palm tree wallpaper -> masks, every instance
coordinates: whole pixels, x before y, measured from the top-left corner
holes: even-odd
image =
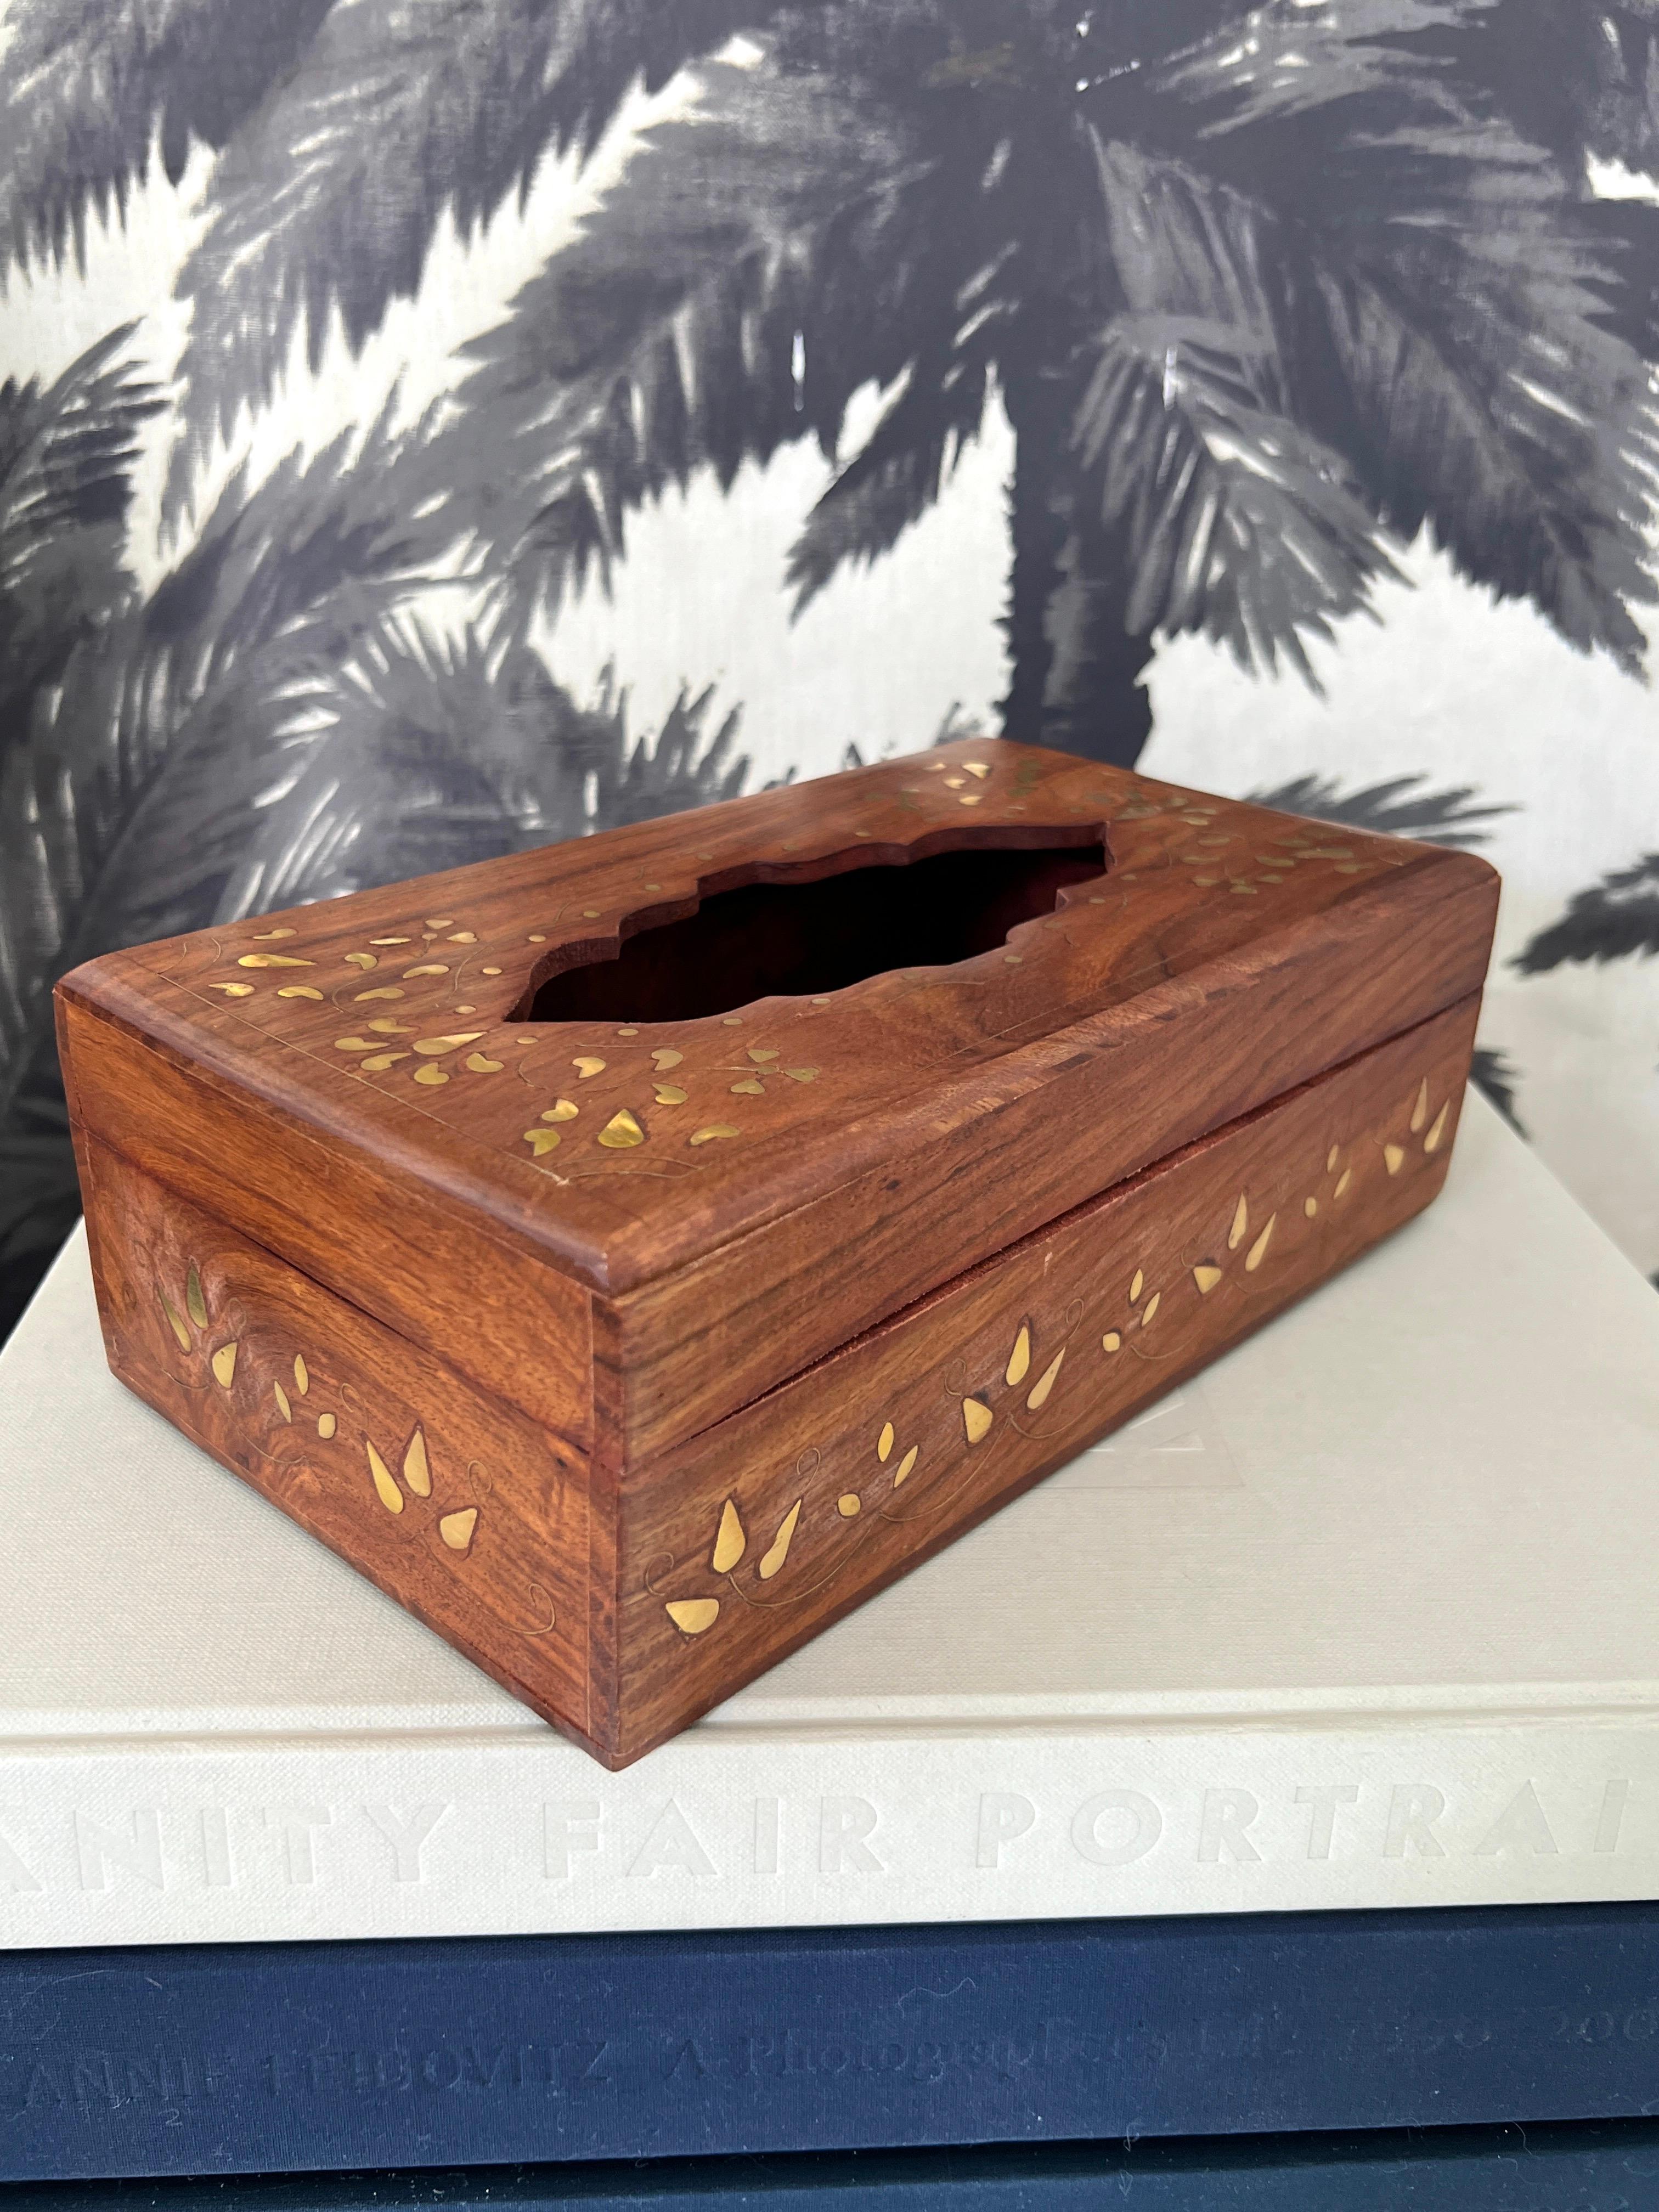
[[[1640,0],[0,0],[0,1330],[15,1316],[78,1210],[50,1022],[56,976],[100,949],[344,891],[931,743],[944,726],[1031,739],[1340,819],[1485,847],[1507,878],[1481,1079],[1640,1266],[1659,1269],[1659,720],[1647,682],[1659,540],[1659,5]]]

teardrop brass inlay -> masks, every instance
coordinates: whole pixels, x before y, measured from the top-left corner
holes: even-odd
[[[630,1148],[646,1142],[646,1133],[634,1115],[626,1109],[621,1109],[599,1133],[596,1140],[600,1146],[611,1149]]]
[[[423,1431],[417,1426],[407,1448],[403,1464],[404,1477],[410,1490],[417,1496],[423,1498],[431,1495],[432,1480]]]
[[[798,1498],[785,1516],[771,1545],[758,1564],[758,1573],[763,1581],[773,1578],[784,1565],[804,1503],[803,1498]]]
[[[1057,1353],[1028,1396],[1026,1402],[1028,1409],[1038,1412],[1047,1401],[1051,1393],[1065,1356],[1065,1346]]]
[[[726,1573],[740,1562],[746,1549],[746,1537],[734,1502],[728,1497],[723,1505],[711,1561],[714,1571],[718,1573]]]
[[[1266,1224],[1247,1254],[1245,1263],[1247,1272],[1254,1272],[1261,1266],[1267,1250],[1277,1218],[1276,1212],[1270,1215]]]
[[[238,1345],[234,1340],[216,1350],[210,1362],[215,1378],[222,1389],[228,1390],[232,1385],[237,1360]]]
[[[393,1514],[401,1514],[404,1505],[403,1496],[386,1464],[372,1443],[366,1440],[365,1448],[374,1488],[381,1502]]]
[[[438,1524],[440,1536],[446,1547],[453,1552],[464,1553],[470,1548],[479,1516],[477,1507],[469,1507],[442,1516]]]
[[[1004,1379],[1009,1386],[1016,1386],[1023,1380],[1030,1365],[1030,1336],[1029,1325],[1022,1323],[1008,1360]]]

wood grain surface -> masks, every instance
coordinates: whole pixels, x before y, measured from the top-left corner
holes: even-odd
[[[966,1480],[912,1546],[869,1523],[818,1604],[738,1586],[646,1601],[642,1554],[680,1561],[715,1475],[711,1450],[762,1450],[750,1427],[949,1294],[965,1296],[1091,1206],[1119,1206],[1225,1146],[1283,1146],[1303,1097],[1336,1084],[1355,1133],[1397,1112],[1393,1054],[1445,1036],[1419,1076],[1451,1098],[1489,953],[1497,878],[1471,856],[1339,830],[1006,743],[971,744],[110,957],[59,986],[59,1036],[117,1370],[238,1470],[274,1489],[222,1425],[230,1401],[159,1379],[172,1328],[136,1351],[141,1285],[185,1252],[238,1255],[239,1285],[291,1276],[282,1328],[331,1326],[359,1364],[351,1389],[386,1396],[386,1431],[447,1420],[444,1464],[482,1462],[477,1425],[493,1418],[518,1467],[580,1470],[584,1532],[516,1504],[505,1520],[521,1559],[489,1599],[458,1595],[500,1546],[477,1534],[465,1556],[434,1537],[415,1574],[407,1520],[370,1488],[345,1513],[293,1483],[276,1499],[604,1758],[631,1757],[1039,1470],[1003,1443],[974,1457],[1007,1481]],[[1275,1269],[1294,1247],[1307,1285],[1423,1203],[1443,1169],[1455,1103],[1432,1149],[1360,1200],[1358,1162],[1334,1214],[1291,1237],[1278,1216]],[[582,1646],[528,1668],[501,1619],[526,1616],[527,1561]],[[823,1547],[805,1491],[783,1549],[796,1566]],[[1193,1310],[1209,1356],[1236,1302],[1219,1290]],[[770,1495],[739,1519],[754,1574]],[[689,1632],[667,1605],[723,1609]],[[1267,1261],[1238,1314],[1263,1310]],[[1132,1409],[1104,1394],[1095,1430]],[[1121,1372],[1161,1371],[1138,1345]]]

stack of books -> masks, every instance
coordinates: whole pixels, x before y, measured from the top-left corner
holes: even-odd
[[[404,2183],[246,2181],[214,2203],[466,2203],[474,2190],[499,2203],[1085,2203],[1134,2184],[1150,2206],[1510,2203],[1467,2129],[1559,2122],[1516,2204],[1646,2203],[1632,2176],[1659,2170],[1642,2116],[1659,2097],[1659,1300],[1480,1099],[1471,1097],[1444,1198],[1358,1267],[632,1769],[607,1775],[127,1395],[105,1371],[82,1245],[69,1246],[0,1364],[0,2180],[404,2172]]]

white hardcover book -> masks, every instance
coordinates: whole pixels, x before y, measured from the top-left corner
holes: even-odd
[[[46,1946],[1609,1899],[1659,1896],[1659,1298],[1481,1101],[1472,1097],[1443,1198],[1375,1254],[631,1770],[609,1776],[123,1390],[105,1369],[82,1243],[71,1242],[0,1362],[0,1943]]]

